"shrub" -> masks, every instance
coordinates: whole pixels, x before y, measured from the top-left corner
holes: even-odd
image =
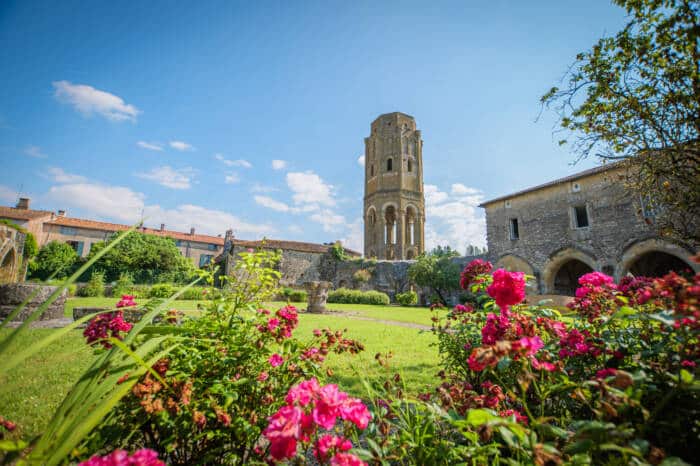
[[[172,296],[176,292],[176,288],[172,284],[166,283],[159,283],[161,284],[156,284],[152,286],[148,291],[148,298],[168,298]]]
[[[179,296],[178,299],[183,300],[209,300],[216,299],[220,298],[221,292],[216,288],[210,287],[194,286],[184,291],[184,293]]]
[[[292,302],[300,302],[302,303],[307,301],[307,292],[304,290],[296,290],[288,287],[284,287],[280,293],[283,299]]]
[[[369,282],[372,276],[372,272],[368,269],[358,269],[353,275],[353,279],[358,283],[365,283]]]
[[[286,429],[275,436],[268,420],[279,411],[288,412],[283,406],[295,403],[291,387],[300,387],[324,376],[321,367],[325,353],[359,352],[363,346],[329,329],[314,331],[312,338],[296,339],[293,334],[299,320],[294,307],[284,307],[273,313],[262,309],[253,313],[248,309],[258,307],[276,289],[279,272],[260,266],[272,257],[266,252],[250,253],[234,266],[237,279],[226,283],[221,296],[210,303],[199,318],[184,321],[169,344],[176,343],[171,353],[152,366],[152,371],[135,379],[126,374],[118,383],[126,383],[125,395],[81,448],[80,452],[105,451],[130,446],[153,449],[168,465],[209,464],[264,464],[271,454],[278,458],[276,447],[260,442],[264,435],[281,441]],[[333,400],[344,400],[341,416],[365,428],[370,415],[355,399],[341,398],[345,394],[337,393]],[[318,395],[319,410],[332,401],[333,386],[326,386]],[[326,411],[317,418],[326,427],[330,421],[333,411]],[[167,335],[167,323],[161,323],[157,334]]]
[[[339,289],[331,291],[328,294],[327,302],[332,303],[362,304],[385,305],[390,304],[390,299],[388,295],[384,293],[372,290],[373,291],[367,291],[353,290],[345,288],[339,288]]]
[[[82,297],[103,297],[105,289],[104,276],[103,272],[94,272],[87,283],[81,287],[77,291],[78,295]]]
[[[122,272],[112,288],[112,296],[132,295],[138,297],[136,291],[132,276],[129,272]]]
[[[69,275],[79,258],[75,250],[68,244],[56,241],[51,241],[43,246],[40,250],[32,264],[31,271],[31,276],[44,280],[50,277],[61,279]]]
[[[411,290],[406,292],[396,294],[396,301],[402,306],[409,306],[416,305],[418,301],[418,294],[414,291]]]

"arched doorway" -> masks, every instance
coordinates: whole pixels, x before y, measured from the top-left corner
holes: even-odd
[[[593,271],[592,267],[581,261],[574,258],[563,263],[557,271],[554,277],[554,281],[553,290],[555,294],[571,296],[575,295],[576,289],[579,287],[578,280],[582,275]]]
[[[9,283],[14,281],[16,257],[15,249],[11,248],[5,255],[0,262],[0,283]]]
[[[691,266],[683,260],[674,255],[660,251],[650,251],[637,258],[629,267],[629,273],[635,276],[661,277],[672,271],[679,273],[692,272]]]

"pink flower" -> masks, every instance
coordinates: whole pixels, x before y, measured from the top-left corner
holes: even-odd
[[[269,376],[267,372],[263,371],[264,372],[261,372],[257,378],[257,381],[262,382],[266,381],[267,380]]]
[[[613,376],[617,373],[617,369],[613,368],[605,368],[597,371],[595,377],[598,379],[604,379],[608,377]]]
[[[269,357],[268,361],[272,367],[277,367],[283,364],[284,362],[284,358],[278,354],[276,353]]]
[[[269,424],[262,434],[270,441],[270,453],[273,458],[279,460],[291,458],[296,454],[297,442],[301,435],[302,420],[303,412],[299,407],[293,406],[282,406],[269,420]]]
[[[556,365],[550,362],[545,361],[541,361],[534,357],[532,357],[531,360],[532,367],[536,370],[544,370],[548,372],[552,372],[556,370]]]
[[[474,283],[479,275],[484,275],[490,273],[493,267],[490,262],[479,259],[475,259],[468,264],[461,273],[460,280],[460,284],[461,288],[467,290],[470,284]]]
[[[318,398],[315,405],[312,410],[312,416],[315,423],[320,426],[328,430],[332,429],[336,422],[337,417],[340,415],[340,409],[347,398],[347,394],[338,390],[337,384],[329,384],[322,387],[318,393]]]
[[[346,453],[336,453],[331,459],[330,466],[367,466],[367,464],[354,455]]]
[[[692,368],[696,367],[696,363],[693,361],[688,360],[684,360],[681,362],[681,366],[687,368]]]
[[[371,419],[371,414],[368,409],[360,399],[349,398],[341,407],[340,410],[340,414],[343,419],[352,422],[359,428],[364,430]]]
[[[275,318],[272,318],[268,320],[267,327],[270,332],[274,331],[279,325],[279,319]]]
[[[502,417],[509,417],[514,416],[516,420],[516,422],[523,424],[527,424],[528,420],[527,416],[520,412],[516,410],[510,409],[506,410],[504,410],[499,412],[499,416]]]
[[[493,283],[487,288],[487,292],[491,297],[495,299],[496,303],[499,307],[503,308],[520,303],[525,297],[525,282],[524,273],[520,272],[509,272],[503,269],[498,269],[493,274]]]
[[[470,313],[474,311],[473,307],[469,305],[457,304],[453,309],[453,313],[456,314],[463,314]]]
[[[164,462],[159,460],[156,452],[146,448],[136,451],[130,458],[128,452],[121,450],[116,450],[109,454],[101,457],[96,455],[86,461],[79,463],[79,466],[165,466]]]
[[[121,300],[117,302],[116,307],[116,308],[129,307],[135,306],[138,304],[134,301],[135,297],[136,296],[130,295],[122,295]]]
[[[594,287],[607,286],[615,288],[613,276],[612,277],[600,272],[595,271],[583,275],[579,278],[578,283],[583,286],[588,285]]]
[[[344,452],[350,450],[352,446],[351,442],[347,439],[341,437],[337,437],[329,434],[325,434],[319,438],[319,439],[314,450],[314,455],[318,460],[323,462],[327,461],[330,455],[329,454],[332,450],[335,451]]]
[[[534,337],[524,337],[512,343],[512,348],[517,351],[520,350],[524,350],[526,355],[529,356],[533,355],[539,351],[544,345],[539,335]]]
[[[91,320],[83,333],[87,340],[88,345],[98,340],[106,348],[111,348],[112,344],[105,340],[112,337],[122,340],[121,332],[127,332],[132,329],[132,325],[124,320],[122,311],[117,311],[100,314]]]
[[[510,326],[510,320],[506,314],[502,314],[498,316],[490,312],[487,317],[487,321],[481,331],[483,344],[491,345],[496,343],[498,341],[503,339]]]
[[[314,377],[290,388],[285,399],[286,403],[290,405],[296,403],[302,406],[307,406],[316,396],[320,389],[318,382]]]

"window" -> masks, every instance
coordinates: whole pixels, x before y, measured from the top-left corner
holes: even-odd
[[[370,167],[370,176],[374,177],[374,166],[373,163]]]
[[[407,165],[407,170],[408,172],[412,172],[412,161],[410,160],[408,160]]]
[[[84,246],[84,242],[80,241],[67,241],[66,243],[70,245],[76,252],[78,255],[82,257],[83,253]]]
[[[652,200],[650,196],[640,196],[640,200],[641,210],[643,218],[648,219],[654,219],[659,213],[659,206]]]
[[[185,247],[187,242],[182,240],[176,240],[176,246],[179,247]]]
[[[202,254],[199,259],[199,267],[203,267],[208,265],[211,261],[214,255]]]
[[[511,218],[509,224],[509,228],[510,238],[511,240],[515,240],[519,239],[519,229],[518,222],[517,218]]]
[[[390,172],[392,171],[393,167],[393,160],[394,159],[391,158],[387,159],[387,171]]]
[[[76,228],[70,227],[61,226],[60,229],[60,233],[64,235],[73,236],[77,235],[77,231]]]
[[[208,250],[212,251],[216,251],[218,247],[216,244],[208,244],[207,247]]]
[[[585,205],[581,206],[574,206],[574,224],[575,228],[585,228],[589,226],[589,221],[588,216],[587,209]]]

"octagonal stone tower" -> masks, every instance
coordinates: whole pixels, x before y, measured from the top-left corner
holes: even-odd
[[[424,251],[424,225],[425,217],[423,183],[422,146],[421,132],[417,130],[414,118],[404,113],[395,112],[381,115],[371,124],[371,135],[365,139],[365,184],[364,207],[364,257],[385,260],[396,260],[413,259]]]

